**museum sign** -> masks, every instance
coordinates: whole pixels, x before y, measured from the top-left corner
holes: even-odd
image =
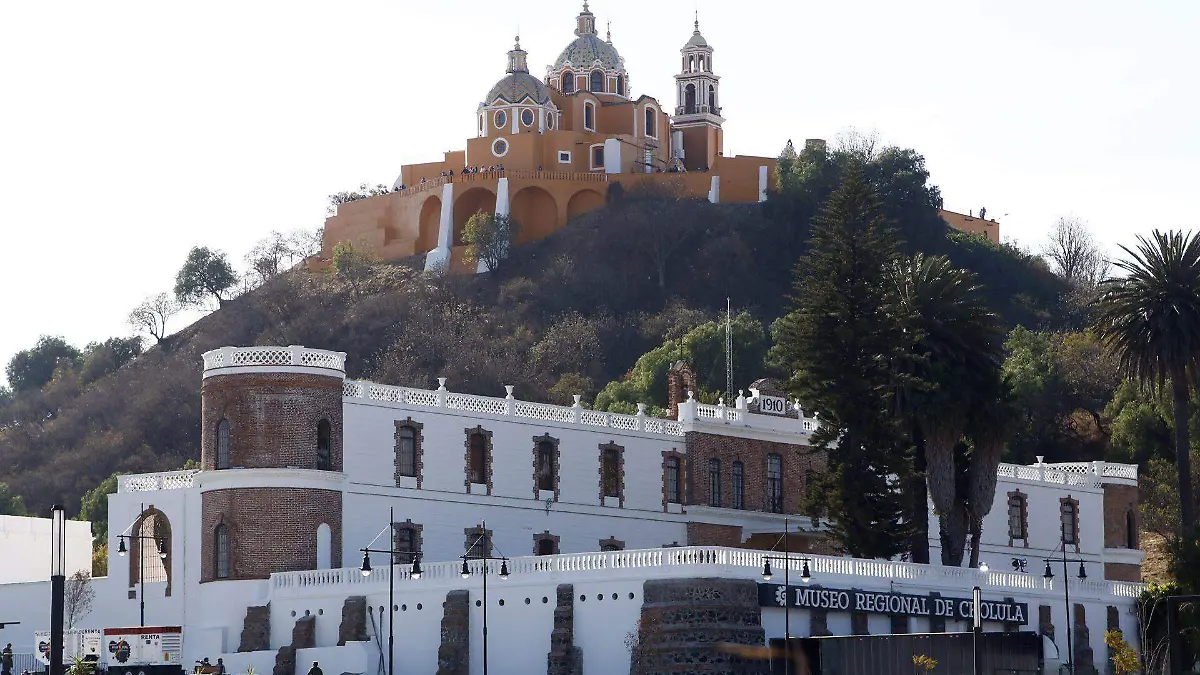
[[[970,621],[972,617],[972,600],[968,598],[939,597],[934,595],[915,595],[887,592],[879,592],[811,586],[785,586],[781,584],[758,583],[759,605],[765,607],[785,607],[827,611],[926,617]],[[1028,624],[1028,604],[1007,600],[989,600],[985,598],[980,606],[983,620],[1021,625]]]

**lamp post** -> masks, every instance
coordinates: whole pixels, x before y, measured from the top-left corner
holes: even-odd
[[[784,647],[785,657],[784,675],[790,675],[791,668],[790,629],[790,599],[789,595],[790,573],[790,564],[791,560],[788,537],[790,530],[789,518],[784,517],[784,534],[782,538],[784,546],[784,558],[764,556],[764,564],[762,576],[765,581],[770,581],[773,576],[770,563],[773,558],[778,562],[783,559],[785,575],[784,579],[785,593],[784,597],[785,625]],[[795,558],[803,562],[800,580],[807,584],[811,578],[809,567],[810,557]],[[774,551],[779,542],[770,550]]]
[[[63,644],[65,593],[65,508],[61,505],[54,505],[51,510],[51,626],[49,662],[49,675],[63,675]]]
[[[488,538],[488,545],[481,556],[474,557],[483,561],[482,604],[483,608],[483,675],[488,675],[488,635],[487,612],[488,608],[487,595],[488,560],[500,560],[502,564],[499,575],[501,580],[506,580],[509,574],[506,557],[491,556],[491,542],[486,530],[486,522],[481,522],[482,533],[471,545],[462,557],[463,562],[460,574],[463,579],[467,579],[472,575],[467,562],[471,557],[471,552],[483,539]]]
[[[982,655],[979,648],[979,643],[982,631],[981,600],[981,587],[975,586],[972,591],[972,619],[973,623],[972,627],[973,639],[973,675],[981,675],[983,671],[981,660]]]
[[[139,530],[139,534],[118,534],[119,543],[118,550],[119,556],[123,557],[127,551],[126,540],[139,541],[137,550],[139,569],[139,599],[140,603],[139,626],[145,627],[145,605],[144,556],[141,549],[141,541],[146,540],[154,541],[160,559],[166,559],[166,538],[160,539],[154,536],[143,536]],[[142,504],[139,519],[144,518],[145,512],[144,504]],[[140,528],[140,522],[136,519],[130,530],[136,525]]]
[[[1068,559],[1066,549],[1067,544],[1064,537],[1060,545],[1062,554],[1061,560],[1063,567],[1063,581],[1067,644],[1068,654],[1068,673],[1074,674],[1072,632],[1071,627],[1072,623],[1071,608],[1069,598],[1068,563],[1079,563],[1078,579],[1083,580],[1087,578],[1086,570],[1083,559]],[[1055,577],[1050,563],[1059,561],[1053,558],[1044,558],[1045,565],[1044,579],[1051,580]]]
[[[388,675],[394,675],[394,618],[395,600],[394,595],[395,557],[397,552],[395,548],[394,506],[389,511],[389,546],[388,550],[371,549],[369,543],[367,547],[360,549],[363,553],[363,563],[360,571],[364,577],[369,576],[372,571],[369,555],[373,553],[387,553],[389,557],[389,591],[388,614],[389,618],[388,629]],[[418,555],[414,554],[410,576],[415,580],[419,580],[422,574]]]

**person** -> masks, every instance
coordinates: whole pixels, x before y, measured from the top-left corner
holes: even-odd
[[[319,667],[318,662],[314,661],[312,666],[309,671],[307,675],[323,675],[323,671]]]
[[[13,655],[12,644],[8,643],[4,649],[0,653],[0,669],[2,669],[4,675],[11,675],[13,667]]]
[[[226,668],[223,662],[223,658],[218,658],[216,666],[218,675],[226,675]]]

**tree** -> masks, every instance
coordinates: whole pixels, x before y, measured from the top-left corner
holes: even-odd
[[[1049,232],[1043,248],[1043,256],[1049,260],[1055,272],[1074,287],[1095,288],[1107,275],[1109,265],[1084,220],[1074,217],[1060,217]]]
[[[809,251],[797,264],[792,296],[793,310],[777,323],[777,361],[789,370],[788,388],[808,407],[820,413],[823,423],[812,439],[815,447],[826,448],[836,441],[838,450],[829,454],[829,470],[814,487],[813,502],[825,508],[841,548],[857,558],[891,557],[910,547],[911,521],[905,517],[909,510],[900,491],[911,465],[899,425],[888,409],[886,392],[892,380],[891,365],[902,354],[904,340],[886,314],[884,269],[896,258],[896,238],[874,190],[866,181],[861,164],[850,164],[839,186],[813,224]]]
[[[108,553],[107,542],[94,547],[92,555],[92,570],[91,572],[93,577],[105,577],[108,573]]]
[[[1169,385],[1172,396],[1177,480],[1180,503],[1181,536],[1189,538],[1196,524],[1190,459],[1188,405],[1200,368],[1200,238],[1177,231],[1165,233],[1155,230],[1150,238],[1138,237],[1137,250],[1121,247],[1128,257],[1114,264],[1128,276],[1104,281],[1097,313],[1097,332],[1118,357],[1121,371],[1144,384],[1162,391]]]
[[[276,230],[255,244],[245,257],[248,268],[248,273],[254,286],[263,284],[319,251],[321,243],[320,231],[301,230],[285,233]]]
[[[238,282],[237,276],[224,252],[211,250],[205,247],[193,247],[190,252],[183,266],[177,274],[174,292],[179,303],[186,306],[202,305],[209,296],[215,299],[219,308],[230,295],[230,291]]]
[[[13,493],[7,484],[0,482],[0,515],[27,516],[28,512],[21,496]]]
[[[360,296],[363,283],[371,277],[374,260],[365,249],[361,250],[355,249],[351,242],[340,242],[334,246],[332,254],[332,267],[337,277],[349,283],[355,296]]]
[[[472,264],[482,262],[488,271],[496,271],[508,256],[512,246],[516,244],[520,225],[509,216],[480,211],[471,216],[464,227],[463,240],[466,245],[466,260]]]
[[[392,189],[388,186],[383,184],[377,184],[373,187],[366,183],[361,183],[358,190],[342,191],[328,196],[327,216],[334,217],[337,213],[337,207],[343,204],[372,197],[391,193]]]
[[[178,313],[181,309],[179,302],[165,292],[148,297],[130,312],[128,319],[129,325],[136,331],[145,333],[153,337],[157,344],[161,344],[168,333],[167,323],[170,318]]]
[[[86,570],[78,570],[66,580],[64,591],[64,608],[65,618],[68,630],[73,629],[78,621],[82,620],[92,610],[96,593],[91,582],[91,574]]]
[[[21,351],[12,357],[6,368],[6,376],[14,391],[19,394],[40,389],[52,380],[57,369],[61,367],[73,368],[80,355],[80,351],[67,343],[61,336],[48,336],[42,335],[33,348]]]
[[[108,496],[117,492],[118,486],[118,474],[114,473],[104,480],[98,485],[85,493],[81,499],[80,509],[76,519],[91,522],[93,538],[93,546],[100,546],[107,541],[108,529]]]
[[[86,385],[114,372],[133,360],[142,353],[142,342],[140,337],[133,337],[125,338],[115,337],[99,343],[89,343],[85,348],[78,369],[81,384]]]
[[[611,205],[623,228],[621,234],[640,257],[651,265],[660,291],[666,291],[669,263],[697,233],[701,219],[688,211],[698,205],[700,201],[687,198],[681,182],[644,182],[636,184]]]

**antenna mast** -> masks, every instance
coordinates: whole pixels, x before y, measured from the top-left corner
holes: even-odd
[[[727,314],[725,342],[726,362],[726,401],[732,401],[733,380],[732,324],[731,299],[727,296]]]

